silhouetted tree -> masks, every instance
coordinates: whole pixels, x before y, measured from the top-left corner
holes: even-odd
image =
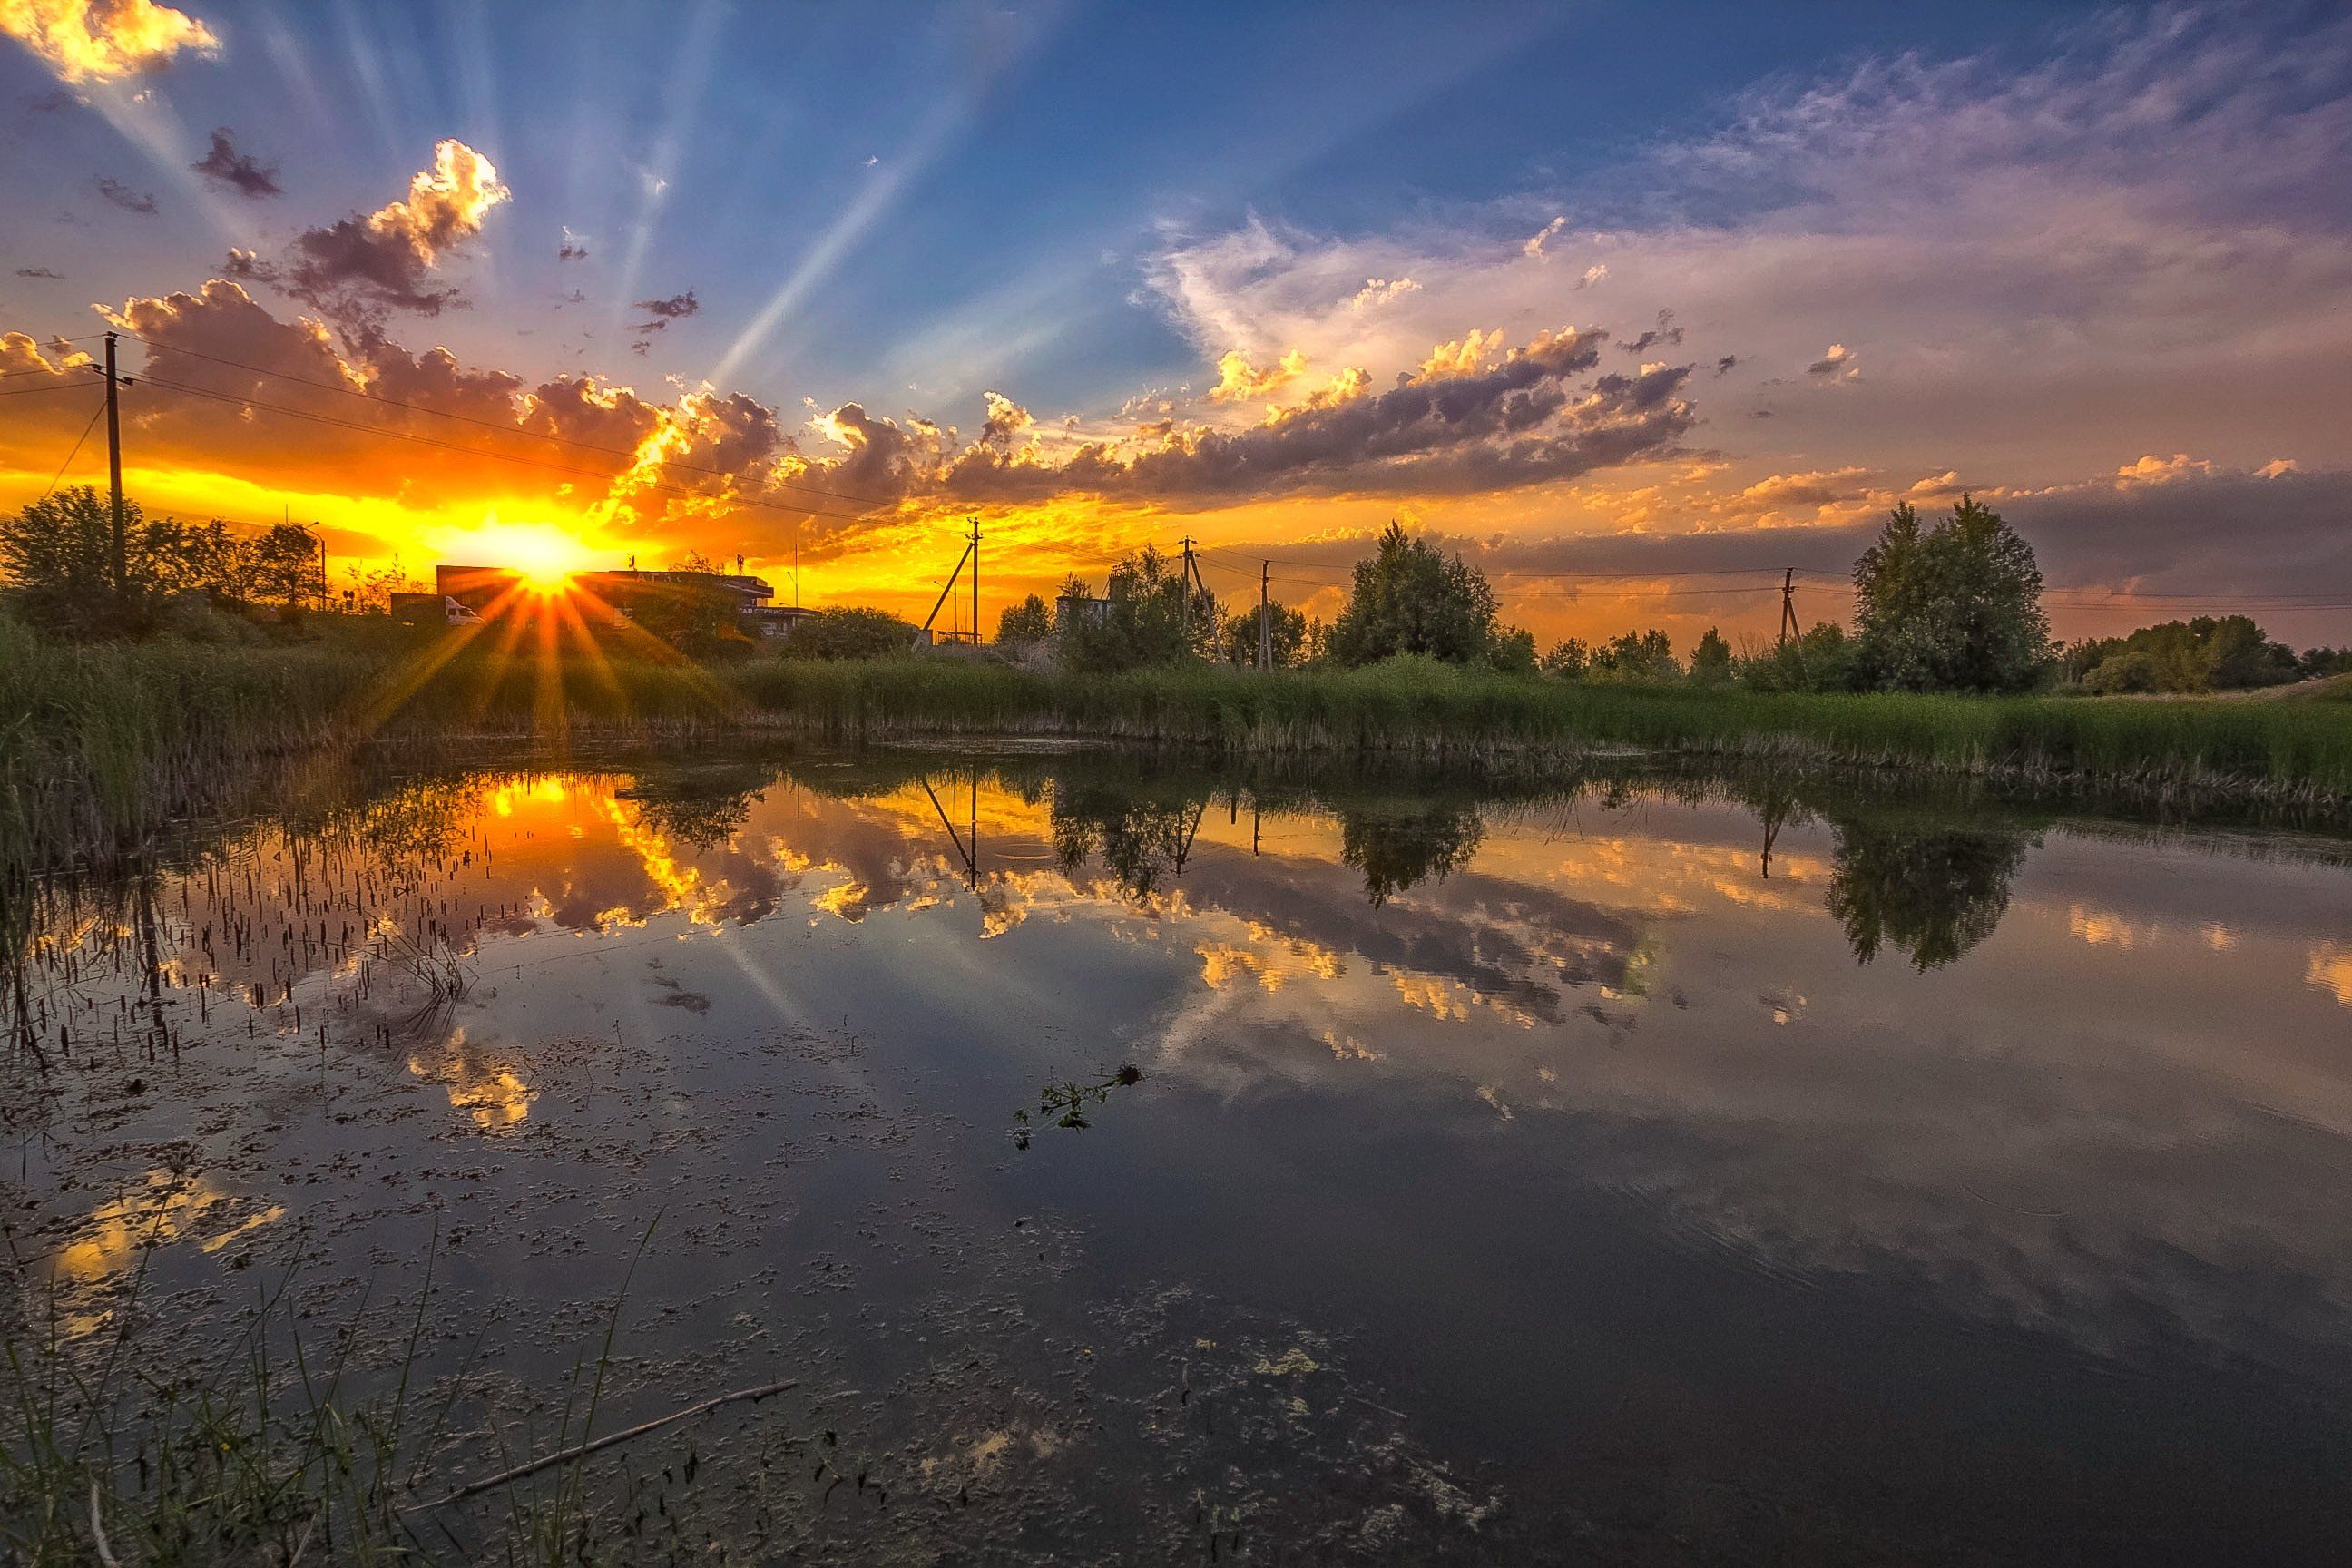
[[[1084,615],[1062,629],[1058,651],[1066,666],[1079,670],[1109,671],[1177,662],[1216,646],[1220,617],[1214,596],[1186,582],[1181,566],[1148,545],[1117,563],[1109,574],[1106,604],[1095,614]],[[1082,594],[1087,585],[1074,578],[1071,585]]]
[[[1730,645],[1715,627],[1710,627],[1702,636],[1692,655],[1688,675],[1696,684],[1720,685],[1729,683],[1733,671],[1733,656]]]
[[[1288,668],[1299,663],[1307,638],[1308,622],[1303,612],[1273,600],[1266,610],[1274,668]],[[1228,663],[1244,666],[1256,666],[1259,653],[1259,607],[1249,604],[1226,616],[1221,629],[1221,653]]]
[[[1019,652],[1050,639],[1054,633],[1053,610],[1042,596],[1032,593],[1002,613],[995,640],[999,647],[1008,652]]]

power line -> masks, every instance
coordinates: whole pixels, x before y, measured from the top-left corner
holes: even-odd
[[[508,424],[437,408],[374,393],[256,366],[172,344],[156,342],[132,334],[134,340],[152,351],[186,355],[247,372],[436,417],[453,420],[503,434],[549,442],[610,456],[634,459],[637,454],[633,448],[617,448],[548,432],[528,430]],[[877,508],[894,508],[896,501],[830,490],[784,480],[770,480],[773,487]],[[726,470],[665,459],[665,466],[683,471],[729,478],[740,477]]]
[[[105,405],[102,401],[96,408],[40,498],[43,502],[55,492],[63,477],[105,411]]]
[[[76,381],[71,383],[49,386],[39,386],[0,391],[0,397],[10,397],[26,395],[37,395],[79,389],[91,384]]]

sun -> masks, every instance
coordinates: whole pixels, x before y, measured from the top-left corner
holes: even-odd
[[[516,572],[528,590],[543,595],[562,593],[574,574],[595,566],[595,552],[578,537],[550,522],[504,522],[492,515],[478,526],[444,535],[439,547],[444,557],[486,567],[503,568]]]

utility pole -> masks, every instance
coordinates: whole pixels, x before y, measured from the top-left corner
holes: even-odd
[[[117,333],[110,330],[105,335],[106,418],[109,446],[114,586],[118,612],[128,608],[127,533],[122,493],[117,363]]]
[[[1188,656],[1192,649],[1189,601],[1193,556],[1190,536],[1184,536],[1181,541],[1181,565],[1180,571],[1180,637],[1183,650]]]
[[[1786,569],[1784,573],[1784,581],[1782,590],[1782,611],[1778,646],[1786,647],[1792,637],[1801,637],[1793,604],[1793,569]]]
[[[1258,666],[1262,670],[1271,668],[1271,642],[1269,611],[1270,561],[1262,561],[1261,582],[1261,602],[1259,611],[1259,637]]]
[[[971,600],[973,608],[972,638],[974,647],[978,647],[982,642],[980,569],[980,550],[981,531],[978,519],[976,514],[971,517]]]

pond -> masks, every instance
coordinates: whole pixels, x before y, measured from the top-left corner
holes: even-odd
[[[1538,777],[1258,767],[1092,751],[711,750],[392,765],[309,780],[279,812],[191,829],[141,876],[53,883],[15,921],[5,1184],[12,1342],[132,1361],[149,1389],[301,1333],[358,1384],[399,1365],[437,1401],[434,1473],[453,1484],[548,1447],[601,1356],[600,1432],[772,1379],[798,1384],[611,1450],[604,1483],[681,1542],[819,1560],[2000,1561],[2339,1561],[2352,1524],[2352,845],[2316,834],[2105,820],[1956,787],[1612,763]],[[462,1552],[482,1522],[457,1509],[434,1538]]]

